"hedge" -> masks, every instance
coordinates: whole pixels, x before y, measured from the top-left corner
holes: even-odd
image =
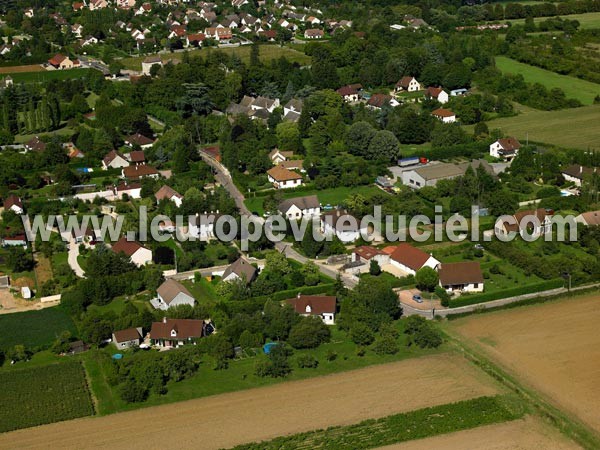
[[[522,295],[563,287],[565,281],[561,278],[559,278],[534,284],[498,291],[474,295],[468,295],[462,296],[456,300],[451,300],[450,308],[454,308],[492,301]]]

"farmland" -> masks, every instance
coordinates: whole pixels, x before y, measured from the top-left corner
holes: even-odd
[[[455,354],[443,354],[387,364],[308,380],[280,383],[273,386],[243,391],[102,417],[48,425],[34,429],[17,431],[0,435],[0,447],[48,447],[81,448],[92,441],[96,447],[130,448],[133,441],[139,447],[158,447],[167,445],[171,448],[189,447],[191,442],[202,440],[202,449],[215,449],[333,426],[350,425],[371,418],[378,418],[428,407],[499,394],[500,389],[493,380]],[[70,432],[75,426],[77,433]],[[140,427],[134,424],[149,424]]]
[[[0,433],[20,428],[30,427],[94,414],[91,398],[88,389],[83,368],[78,361],[70,361],[41,367],[0,371],[0,384],[2,388],[0,392]],[[2,446],[7,449],[7,444]]]
[[[76,69],[47,71],[45,70],[42,71],[26,72],[18,72],[10,73],[10,75],[13,79],[15,83],[39,83],[52,80],[60,80],[80,78],[84,77],[95,69],[81,68]]]
[[[70,317],[59,307],[53,307],[40,310],[0,315],[0,345],[0,349],[6,349],[18,344],[24,344],[27,348],[42,347],[50,344],[64,331],[69,331],[76,336],[76,329],[74,324]]]
[[[503,56],[496,56],[495,60],[497,68],[506,73],[523,75],[526,82],[539,83],[550,89],[555,88],[561,88],[565,93],[568,98],[574,98],[581,101],[584,105],[592,105],[595,97],[600,94],[600,85],[573,77],[559,74],[550,71],[526,64],[517,61]]]
[[[559,16],[563,19],[568,20],[575,20],[579,21],[581,29],[591,29],[600,28],[600,12],[592,12],[590,13],[575,14],[569,15],[565,15]],[[515,19],[506,21],[514,24],[524,24],[525,19]],[[547,20],[547,17],[538,17],[533,20],[537,24],[541,21]]]
[[[488,128],[493,129],[500,129],[506,135],[512,135],[525,142],[527,138],[531,141],[553,144],[567,148],[575,148],[583,150],[598,148],[598,135],[596,127],[600,120],[600,105],[592,105],[579,108],[557,111],[538,111],[527,108],[517,116],[497,119],[488,122]],[[565,121],[568,117],[568,126],[565,126]]]
[[[260,60],[266,63],[281,57],[286,57],[289,61],[303,65],[310,64],[311,58],[298,50],[288,47],[283,47],[276,45],[260,45]],[[250,59],[251,46],[247,46],[219,48],[218,51],[230,56],[237,55],[244,63],[248,63]],[[126,69],[140,71],[142,62],[147,56],[123,58],[121,62]],[[190,56],[200,56],[205,57],[212,51],[216,51],[217,49],[198,49],[187,52]],[[161,58],[165,59],[182,60],[184,53],[179,52],[177,53],[164,54]]]
[[[594,429],[600,432],[600,391],[597,381],[597,375],[600,368],[600,335],[597,330],[597,324],[600,317],[600,297],[595,294],[538,305],[473,316],[450,322],[448,327],[451,332],[480,349],[526,385],[531,387],[569,414],[576,417]]]

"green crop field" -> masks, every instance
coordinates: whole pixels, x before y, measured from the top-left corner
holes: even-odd
[[[560,87],[565,93],[568,98],[574,98],[579,100],[584,104],[589,105],[593,104],[594,98],[600,94],[600,84],[594,83],[569,76],[559,74],[543,69],[516,61],[512,59],[502,56],[495,57],[497,68],[506,73],[517,74],[522,74],[526,82],[539,83],[550,89]]]
[[[73,322],[66,312],[59,307],[53,307],[40,310],[0,315],[0,349],[6,349],[17,345],[22,344],[29,348],[44,346],[51,344],[62,332],[68,330],[75,336],[77,333],[76,328]]]
[[[284,56],[293,63],[298,63],[302,65],[310,64],[311,58],[303,53],[295,49],[286,46],[282,47],[278,45],[267,44],[260,46],[260,58],[262,62],[267,62]],[[244,63],[248,63],[250,59],[251,46],[247,45],[238,47],[214,48],[195,49],[188,52],[189,56],[199,56],[206,57],[210,51],[219,51],[229,55],[237,55]],[[131,70],[141,70],[141,63],[148,56],[139,56],[135,57],[123,58],[121,61],[125,68]],[[184,54],[183,52],[160,55],[165,60],[170,59],[181,60]]]
[[[94,410],[87,384],[84,369],[77,360],[40,367],[0,371],[0,428],[1,432],[61,421],[94,414]]]
[[[11,73],[10,75],[13,79],[15,83],[39,83],[51,80],[60,80],[82,78],[95,69],[83,68],[76,69],[65,70],[43,71],[33,72]]]
[[[600,148],[600,142],[598,138],[598,125],[600,121],[600,104],[578,108],[555,111],[541,111],[526,109],[520,114],[513,117],[496,119],[486,123],[490,129],[500,129],[506,135],[512,135],[525,142],[527,138],[531,141],[552,144],[568,148],[575,148],[584,150]]]
[[[592,12],[591,13],[575,14],[569,15],[565,15],[559,16],[563,19],[568,20],[576,20],[580,22],[580,29],[587,29],[600,28],[600,12]],[[513,24],[524,24],[525,19],[516,19],[512,20],[506,20]],[[533,19],[536,24],[540,22],[548,19],[548,17],[538,17]],[[516,3],[522,3],[521,1]]]

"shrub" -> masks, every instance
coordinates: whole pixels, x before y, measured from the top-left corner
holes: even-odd
[[[443,342],[441,333],[435,327],[432,323],[427,321],[424,317],[418,316],[411,316],[406,319],[405,334],[409,335],[408,346],[416,345],[421,348],[438,348]]]
[[[320,318],[312,317],[303,317],[297,324],[292,327],[289,336],[288,341],[291,346],[297,349],[308,348],[317,348],[321,343],[329,341],[331,334],[329,328],[324,324]]]
[[[399,351],[399,347],[397,342],[393,335],[389,334],[381,334],[377,338],[372,346],[372,350],[379,355],[391,354],[395,354]]]
[[[298,356],[297,360],[297,364],[299,368],[316,368],[318,365],[318,361],[313,355],[305,354],[306,355],[302,355]]]
[[[326,357],[327,361],[331,362],[337,359],[337,354],[335,351],[329,350],[326,355]]]

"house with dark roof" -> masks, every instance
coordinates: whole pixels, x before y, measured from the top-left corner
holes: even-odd
[[[458,262],[454,263],[441,263],[438,267],[439,281],[439,285],[448,292],[483,292],[484,288],[484,279],[479,262]]]
[[[127,329],[114,331],[112,334],[112,342],[118,350],[122,350],[139,346],[142,340],[143,336],[143,332],[141,327],[133,327]]]
[[[7,236],[2,239],[2,246],[8,247],[17,246],[27,247],[27,238],[25,234],[17,234],[19,235]]]
[[[508,219],[498,219],[495,224],[494,229],[496,236],[507,236],[512,233],[516,233],[522,236],[529,235],[536,238],[544,234],[552,232],[552,221],[553,211],[548,210],[541,208],[533,210],[518,211]]]
[[[367,103],[368,108],[377,110],[382,108],[387,105],[394,107],[398,106],[399,102],[390,95],[386,94],[382,94],[376,93],[377,94],[372,94]]]
[[[158,204],[162,201],[172,201],[178,207],[182,205],[183,196],[176,191],[168,185],[164,185],[154,194]]]
[[[373,260],[377,261],[380,267],[390,263],[390,255],[384,251],[376,247],[364,245],[365,246],[361,246],[355,247],[352,253],[351,257],[351,261],[356,263],[361,262],[364,264],[369,264]]]
[[[154,144],[154,140],[143,135],[139,133],[134,134],[126,137],[124,140],[125,145],[131,147],[138,146],[143,149],[150,148]]]
[[[347,85],[340,88],[335,91],[347,102],[355,102],[359,101],[360,97],[360,93],[362,90],[362,84],[354,84],[352,85]]]
[[[188,344],[195,344],[196,340],[205,336],[205,323],[203,320],[185,319],[168,319],[165,317],[162,322],[153,322],[150,333],[150,337],[152,344],[160,348],[176,348]]]
[[[320,29],[306,29],[304,33],[304,38],[307,39],[323,39],[324,37],[324,31]]]
[[[126,157],[115,150],[111,150],[103,159],[102,163],[102,167],[104,170],[121,168],[128,167],[130,164]]]
[[[361,228],[361,220],[357,218],[344,209],[335,209],[321,214],[321,231],[326,236],[336,236],[344,243],[348,243],[356,241],[362,234],[367,235],[367,227]]]
[[[443,88],[439,87],[428,87],[425,91],[424,95],[426,99],[433,99],[438,101],[439,103],[444,104],[449,101],[449,96],[447,92]]]
[[[157,290],[157,297],[151,301],[152,305],[157,309],[166,310],[171,307],[176,307],[182,305],[188,305],[193,307],[195,304],[195,299],[188,289],[179,282],[172,279],[167,279]]]
[[[312,217],[319,216],[321,212],[320,205],[317,195],[311,195],[309,196],[297,197],[284,200],[278,205],[278,211],[287,218],[291,220],[298,220],[305,217],[309,218]]]
[[[512,160],[518,153],[521,146],[520,142],[514,137],[509,137],[500,139],[491,144],[490,143],[489,152],[490,156],[508,161]]]
[[[136,165],[124,167],[122,170],[122,177],[129,179],[138,180],[147,177],[151,178],[158,179],[160,175],[157,169],[151,166],[143,164],[145,165]]]
[[[112,251],[116,253],[122,253],[129,257],[130,261],[139,267],[148,264],[152,262],[152,251],[144,247],[139,243],[135,241],[128,241],[126,237],[122,237],[117,242],[112,244]]]
[[[386,247],[384,251],[390,255],[390,262],[392,266],[394,266],[407,275],[416,275],[417,271],[424,267],[429,267],[433,269],[437,268],[440,262],[430,254],[407,243],[401,243],[395,246]]]
[[[398,81],[395,88],[396,92],[404,91],[409,92],[415,92],[421,90],[421,85],[415,77],[409,76],[405,76]]]
[[[11,211],[18,215],[24,214],[24,209],[23,204],[20,198],[13,194],[9,194],[5,200],[3,206],[5,211]]]
[[[337,305],[337,300],[335,296],[303,295],[299,293],[296,298],[286,300],[286,302],[292,306],[295,312],[302,316],[309,317],[318,317],[327,325],[334,325]]]
[[[249,284],[257,277],[258,273],[258,269],[252,265],[242,257],[241,257],[230,265],[224,272],[222,276],[222,281],[226,282],[230,282],[240,280],[245,280],[246,283]]]
[[[565,181],[573,183],[576,187],[581,187],[585,179],[589,179],[597,170],[596,168],[588,167],[580,165],[574,164],[562,169],[561,173],[565,180]]]
[[[48,64],[55,68],[61,70],[70,69],[81,66],[80,65],[79,61],[76,59],[71,60],[69,57],[61,54],[57,54],[48,60]]]
[[[129,198],[136,199],[141,199],[141,187],[142,189],[141,183],[137,182],[129,182],[125,181],[119,183],[115,188],[115,197],[118,199],[122,199],[123,195],[127,195]]]

